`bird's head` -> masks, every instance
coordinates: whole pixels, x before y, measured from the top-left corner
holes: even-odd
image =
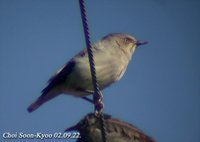
[[[131,57],[134,52],[136,48],[140,46],[148,43],[149,42],[145,41],[136,40],[136,38],[132,36],[127,34],[117,33],[112,33],[114,34],[109,34],[102,39],[105,40],[112,43],[112,44],[116,45],[115,47],[120,49],[123,53],[130,57]]]

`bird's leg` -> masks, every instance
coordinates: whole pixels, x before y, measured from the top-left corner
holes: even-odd
[[[76,88],[76,90],[89,94],[93,94],[93,91],[87,90],[85,90],[81,88]],[[84,97],[80,97],[83,99],[93,104],[94,104],[94,101],[91,99],[85,96]]]
[[[93,104],[94,104],[94,101],[91,99],[87,97],[80,97],[83,99]]]

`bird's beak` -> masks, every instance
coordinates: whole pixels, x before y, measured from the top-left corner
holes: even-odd
[[[148,43],[147,41],[142,41],[140,40],[136,42],[136,44],[137,46],[144,45]]]

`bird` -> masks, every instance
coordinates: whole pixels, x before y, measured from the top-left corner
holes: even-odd
[[[125,72],[134,52],[135,52],[136,48],[140,46],[149,43],[146,41],[136,40],[136,38],[128,34],[124,33],[110,33],[102,38],[102,39],[91,45],[91,48],[93,52],[95,66],[97,79],[99,86],[100,90],[102,90],[121,79]],[[47,86],[41,91],[41,96],[38,97],[35,102],[32,103],[27,109],[28,112],[32,112],[38,108],[45,103],[58,96],[61,94],[65,94],[83,98],[90,95],[94,93],[93,88],[92,80],[88,55],[87,48],[85,48],[73,57],[49,79]]]

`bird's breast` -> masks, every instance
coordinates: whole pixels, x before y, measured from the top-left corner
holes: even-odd
[[[108,52],[102,51],[98,52],[94,52],[94,58],[96,73],[97,79],[100,89],[103,89],[109,86],[120,79],[123,75],[126,69],[127,65],[128,62],[126,62],[120,57],[111,52],[107,51]],[[93,90],[92,78],[91,75],[89,61],[88,56],[84,56],[86,57],[81,57],[76,59],[76,64],[73,72],[67,82],[68,84],[68,86],[73,86],[73,88],[80,88],[89,91]]]

